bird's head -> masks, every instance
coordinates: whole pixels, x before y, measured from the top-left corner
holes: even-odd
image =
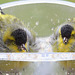
[[[70,38],[75,37],[75,33],[74,29],[71,25],[67,24],[63,26],[62,26],[60,31],[60,35],[62,38],[64,44],[66,45],[69,41]]]
[[[14,52],[27,52],[28,51],[27,46],[27,36],[26,32],[22,29],[17,29],[11,32],[11,30],[9,29],[7,29],[4,34],[3,36],[3,40],[7,47],[10,49]]]

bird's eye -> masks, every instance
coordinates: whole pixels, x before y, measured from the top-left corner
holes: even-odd
[[[75,34],[70,35],[74,38],[75,38]]]
[[[15,44],[14,40],[7,39],[5,43],[6,44],[8,45],[13,44],[14,45]]]
[[[11,40],[10,41],[13,46],[15,43],[15,41]]]

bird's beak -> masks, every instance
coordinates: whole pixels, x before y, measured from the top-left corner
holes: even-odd
[[[21,46],[21,50],[25,52],[26,51],[27,53],[27,48],[26,50],[25,44],[22,44]]]
[[[63,39],[63,43],[66,44],[68,43],[68,38],[64,37]]]

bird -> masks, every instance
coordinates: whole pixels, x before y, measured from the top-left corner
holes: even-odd
[[[20,53],[24,53],[32,51],[33,50],[30,50],[32,45],[36,44],[35,43],[35,34],[31,29],[26,27],[26,26],[21,20],[14,16],[9,14],[5,14],[0,7],[0,54],[1,52],[6,53],[10,53],[8,52],[13,53],[14,52],[18,53],[22,52]],[[0,73],[15,73],[15,75],[18,73],[18,75],[20,71],[24,69],[24,67],[28,65],[29,63],[30,62],[16,61],[0,61]]]
[[[55,32],[51,35],[52,43],[51,41],[52,45],[53,50],[52,48],[53,52],[75,52],[75,18],[70,18],[72,19],[69,19],[65,22],[57,27],[55,30]],[[71,61],[61,61],[59,62],[62,67],[66,70],[67,70],[68,73],[74,72],[73,73],[75,72],[75,61],[73,60],[69,60]]]

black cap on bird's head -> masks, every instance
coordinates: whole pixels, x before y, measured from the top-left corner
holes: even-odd
[[[27,41],[27,36],[26,32],[22,29],[18,29],[14,31],[13,31],[11,35],[12,36],[15,38],[15,42],[17,46],[21,49],[22,49],[26,50],[25,45]]]
[[[72,30],[74,30],[74,28],[70,25],[68,24],[61,27],[61,35],[63,39],[63,43],[66,44],[67,44],[69,39],[71,36]]]

